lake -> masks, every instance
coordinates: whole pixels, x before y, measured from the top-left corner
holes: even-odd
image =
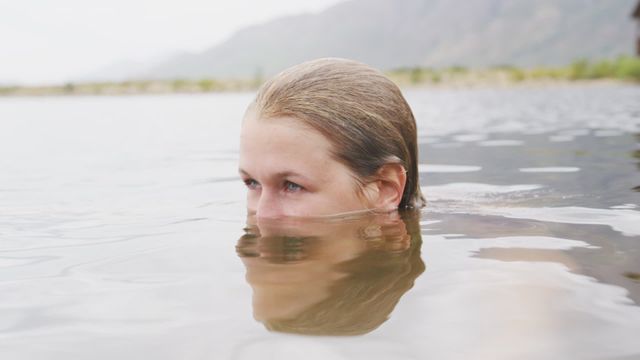
[[[433,89],[404,91],[418,121],[421,182],[428,204],[421,212],[327,222],[304,221],[258,225],[245,215],[245,188],[237,173],[240,120],[252,93],[113,97],[0,98],[0,358],[5,359],[443,359],[640,359],[640,87],[610,84],[496,89]]]

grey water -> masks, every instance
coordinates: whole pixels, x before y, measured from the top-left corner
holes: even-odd
[[[0,98],[0,358],[5,359],[391,359],[640,359],[640,87],[614,84],[496,89],[413,89],[404,92],[416,116],[419,131],[421,184],[428,203],[419,213],[327,223],[256,224],[245,215],[245,188],[237,174],[239,124],[252,93],[115,97]]]

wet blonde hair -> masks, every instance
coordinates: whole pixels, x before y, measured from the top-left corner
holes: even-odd
[[[303,63],[292,67],[280,73],[262,85],[249,109],[258,118],[265,119],[281,117],[293,117],[324,135],[333,146],[333,157],[348,167],[355,175],[357,180],[362,184],[375,179],[376,172],[385,164],[394,163],[402,165],[407,173],[407,179],[399,208],[421,207],[425,203],[419,187],[416,124],[412,111],[397,86],[379,71],[367,65],[351,60],[332,58],[324,58]]]

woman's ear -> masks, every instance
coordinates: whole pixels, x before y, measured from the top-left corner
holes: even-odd
[[[390,163],[384,165],[377,171],[373,181],[366,187],[371,187],[373,191],[368,191],[369,199],[373,208],[388,211],[397,209],[402,199],[407,178],[406,171],[401,164],[394,163]]]

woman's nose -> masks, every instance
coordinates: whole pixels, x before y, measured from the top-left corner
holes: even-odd
[[[257,218],[277,218],[283,216],[282,206],[279,197],[271,191],[263,189],[258,200],[256,208],[256,214],[255,214]]]

